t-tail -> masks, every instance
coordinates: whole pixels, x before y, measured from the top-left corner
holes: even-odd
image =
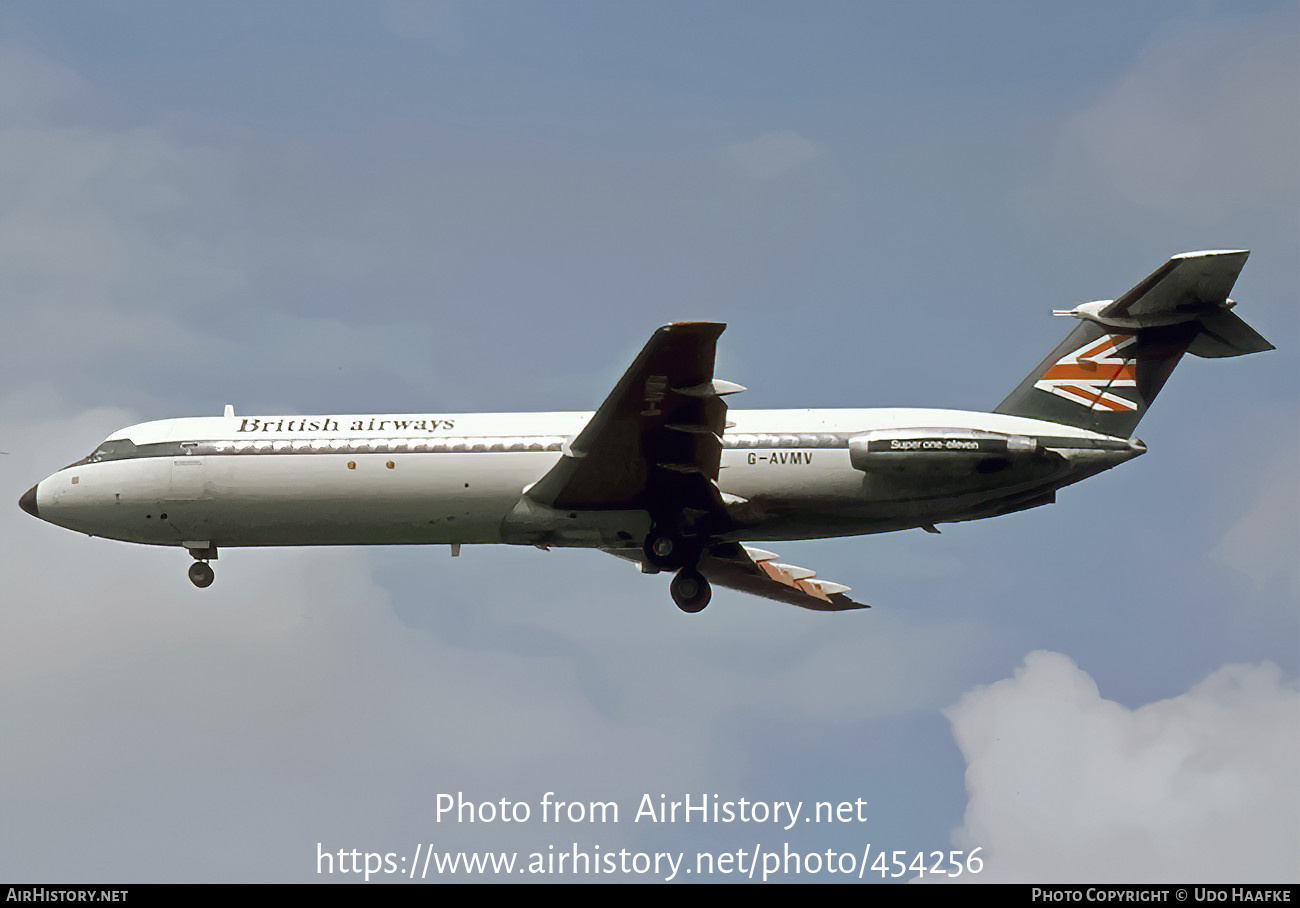
[[[1227,297],[1250,252],[1244,250],[1187,252],[1174,257],[1118,299],[1093,302],[1053,314],[1078,318],[1081,322],[1054,351],[992,411],[1070,425],[1117,437],[1129,437],[1185,352],[1204,357],[1225,357],[1272,350],[1273,346],[1230,310],[1236,303]]]

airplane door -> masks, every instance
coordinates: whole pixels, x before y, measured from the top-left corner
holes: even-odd
[[[178,501],[193,500],[203,497],[205,475],[204,462],[205,458],[192,453],[197,446],[191,443],[182,445],[186,453],[173,457],[170,482],[169,499]]]

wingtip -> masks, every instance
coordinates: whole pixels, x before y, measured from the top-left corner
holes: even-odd
[[[726,327],[726,323],[707,321],[677,321],[661,326],[658,330],[665,333],[671,333],[675,331],[704,330],[715,330],[719,335]]]
[[[873,608],[870,604],[858,602],[843,594],[834,594],[829,598],[834,608],[826,610],[841,611],[846,611],[868,609]]]
[[[1191,251],[1177,254],[1171,257],[1173,259],[1183,259],[1196,258],[1225,255],[1249,255],[1250,250],[1244,249],[1215,249],[1211,250],[1205,250]]]

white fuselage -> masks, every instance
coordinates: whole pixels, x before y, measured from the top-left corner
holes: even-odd
[[[140,424],[114,433],[95,454],[46,478],[33,489],[39,518],[80,532],[139,543],[194,547],[347,544],[460,544],[543,541],[502,528],[526,489],[551,469],[592,413],[525,413],[385,416],[220,417],[173,419]],[[754,540],[854,535],[980,517],[1045,503],[1054,490],[1142,453],[1142,446],[1070,426],[999,414],[915,409],[729,411],[718,483],[726,503],[747,521],[734,537]],[[987,432],[1023,440],[1054,457],[1055,467],[966,477],[890,467],[878,473],[853,455],[854,438],[907,438],[963,436]],[[544,540],[552,544],[603,545],[612,529],[596,520],[584,535],[581,518],[571,535]],[[645,522],[624,521],[629,534],[644,533]]]

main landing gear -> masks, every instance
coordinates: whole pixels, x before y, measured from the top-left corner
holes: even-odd
[[[711,599],[711,587],[707,579],[695,569],[687,567],[680,570],[671,582],[670,591],[676,605],[683,611],[689,613],[698,613],[708,605]]]
[[[679,536],[652,530],[646,537],[643,547],[645,559],[652,567],[661,570],[673,570],[684,566],[692,560],[691,547]]]
[[[688,613],[696,613],[703,610],[711,600],[711,587],[708,581],[697,569],[700,553],[699,546],[674,534],[653,530],[646,537],[643,547],[645,563],[658,570],[678,570],[670,586],[671,597],[680,609]]]
[[[188,576],[191,582],[198,588],[206,588],[214,582],[215,574],[208,562],[218,557],[216,546],[200,544],[196,546],[187,546],[188,551],[197,560],[188,568]]]

